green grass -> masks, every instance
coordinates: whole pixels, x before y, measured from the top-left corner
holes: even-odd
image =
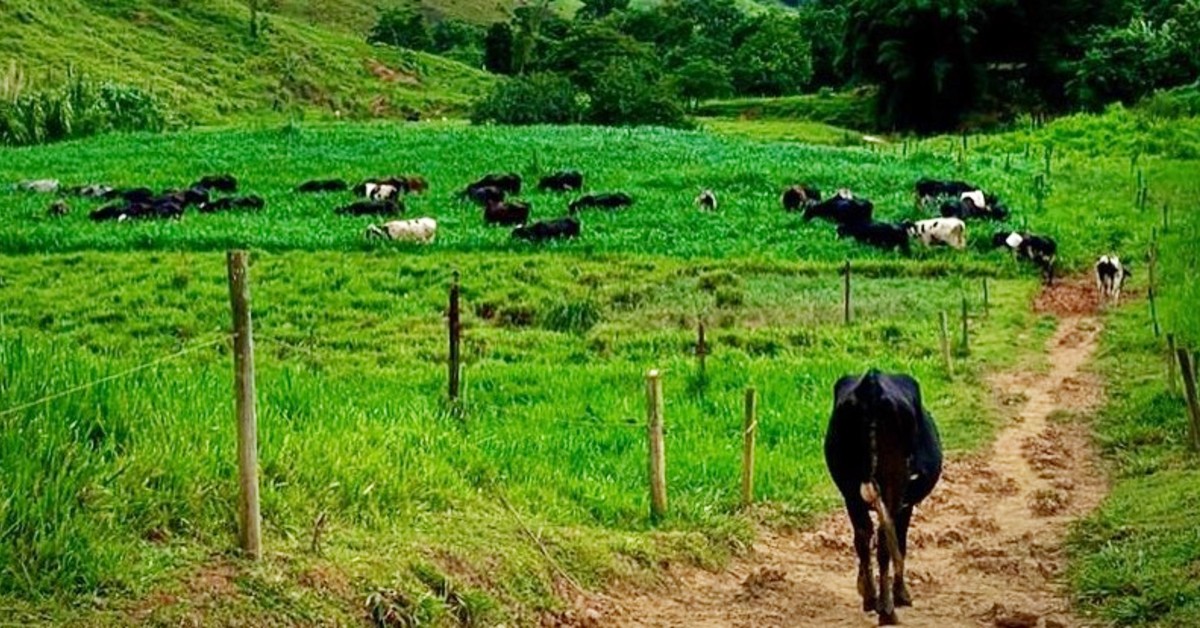
[[[0,57],[16,60],[33,89],[64,79],[68,67],[100,80],[113,80],[151,90],[164,99],[183,124],[206,123],[261,115],[365,118],[394,116],[412,108],[431,115],[463,111],[473,98],[485,92],[492,80],[485,73],[436,56],[367,45],[363,33],[353,32],[336,20],[328,26],[308,23],[301,17],[268,14],[268,28],[257,41],[250,39],[246,4],[229,0],[208,0],[180,3],[117,1],[100,3],[71,0],[51,4],[28,0],[0,1]],[[373,61],[399,73],[396,80],[381,78],[372,72]]]
[[[826,124],[804,120],[787,120],[783,119],[757,120],[722,118],[703,118],[699,121],[705,130],[718,134],[772,142],[793,142],[805,144],[831,146],[863,146],[862,134]]]
[[[709,101],[702,104],[697,113],[702,116],[756,120],[801,120],[863,131],[874,129],[871,95],[857,92],[843,92],[780,97],[742,98]]]

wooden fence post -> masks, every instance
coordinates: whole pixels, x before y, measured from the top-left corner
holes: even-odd
[[[946,311],[940,312],[940,343],[944,361],[947,377],[953,378],[953,367],[951,355],[948,328],[948,317]]]
[[[227,252],[227,263],[234,336],[235,394],[238,426],[237,441],[239,480],[238,514],[241,550],[251,559],[258,560],[261,556],[261,520],[257,474],[256,402],[254,360],[248,267],[248,252],[241,250]]]
[[[747,388],[745,394],[743,432],[744,441],[742,463],[741,488],[741,503],[744,508],[751,505],[755,499],[753,490],[754,478],[755,443],[757,427],[757,396],[755,388]]]
[[[1161,331],[1157,315],[1155,295],[1155,290],[1153,286],[1148,287],[1148,298],[1152,322],[1153,333],[1156,338],[1161,335]]]
[[[461,332],[460,315],[460,274],[456,269],[453,274],[453,280],[449,293],[448,329],[449,333],[448,386],[449,399],[453,402],[458,400],[460,391],[460,378],[461,374],[460,365],[460,336]]]
[[[649,475],[652,519],[656,521],[660,520],[667,515],[667,490],[665,468],[665,447],[663,429],[663,404],[661,376],[658,370],[651,370],[646,374],[647,394],[647,408],[649,452]]]
[[[706,341],[705,326],[703,320],[698,322],[697,335],[697,343],[695,349],[698,362],[699,374],[702,382],[706,377],[706,357],[708,350]]]
[[[984,277],[982,281],[984,314],[985,318],[990,316],[990,303],[988,281],[987,277]]]
[[[1193,449],[1200,452],[1200,402],[1197,398],[1196,379],[1196,373],[1191,362],[1191,358],[1187,350],[1182,348],[1177,350],[1177,354],[1183,378],[1190,421],[1190,431]]]
[[[851,262],[847,260],[844,267],[844,324],[849,325],[851,322],[852,305],[851,300]]]
[[[968,302],[965,296],[962,299],[961,315],[962,331],[962,338],[961,342],[963,356],[969,355],[970,351],[969,344],[969,330],[968,307]]]
[[[1162,231],[1165,235],[1169,230],[1169,207],[1168,203],[1164,202],[1162,208]]]
[[[1167,377],[1168,381],[1168,390],[1171,395],[1175,395],[1177,391],[1176,380],[1176,346],[1173,332],[1166,334],[1168,353],[1167,359],[1168,373]]]

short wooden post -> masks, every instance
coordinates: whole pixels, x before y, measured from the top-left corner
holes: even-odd
[[[239,493],[238,508],[241,549],[250,559],[257,560],[261,557],[261,520],[257,474],[257,442],[254,358],[248,270],[248,252],[236,249],[227,253],[227,263],[234,336],[235,395],[238,427],[237,440],[239,480]]]
[[[449,335],[448,392],[450,401],[457,401],[459,397],[461,372],[460,365],[460,337],[461,333],[460,312],[460,286],[459,282],[460,276],[459,271],[455,270],[453,274],[453,280],[449,293],[448,327]]]
[[[852,310],[851,295],[851,262],[847,260],[844,267],[844,323],[848,326],[851,322],[851,314]]]
[[[990,316],[990,304],[988,280],[986,276],[982,279],[984,315],[986,317]]]
[[[953,368],[948,329],[948,314],[943,310],[940,314],[940,343],[944,361],[947,376],[953,378]]]
[[[755,443],[757,427],[757,396],[755,388],[747,388],[745,394],[743,432],[744,441],[743,448],[741,483],[741,503],[744,508],[751,505],[755,499],[753,490],[754,478]]]
[[[706,340],[705,326],[702,320],[698,322],[697,335],[697,341],[695,351],[698,361],[699,375],[702,381],[706,376],[706,358],[708,351]]]
[[[665,448],[663,428],[663,402],[661,377],[658,370],[651,370],[646,374],[647,394],[647,408],[649,452],[649,473],[652,520],[660,520],[667,515],[667,490],[665,468]]]
[[[1169,230],[1169,207],[1168,203],[1164,202],[1162,208],[1162,231],[1165,235]]]
[[[969,331],[968,302],[966,297],[962,297],[961,316],[962,333],[961,346],[962,355],[969,355],[970,350],[969,345]]]
[[[1148,287],[1148,299],[1152,322],[1152,327],[1154,335],[1157,339],[1161,334],[1161,331],[1157,314],[1155,294],[1155,290],[1153,286]]]
[[[1168,372],[1167,376],[1168,382],[1167,388],[1170,394],[1174,395],[1177,391],[1176,382],[1176,347],[1174,333],[1167,333],[1166,338],[1168,351],[1167,360]]]
[[[1200,402],[1197,397],[1196,376],[1188,351],[1182,348],[1177,350],[1177,354],[1183,379],[1190,420],[1190,431],[1193,449],[1200,452]]]

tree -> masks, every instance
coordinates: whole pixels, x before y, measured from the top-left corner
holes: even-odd
[[[428,22],[423,13],[410,6],[385,10],[381,14],[376,24],[368,35],[368,42],[377,43],[425,51],[432,50],[433,44],[430,34]]]
[[[1195,23],[1200,17],[1200,2],[1194,0],[1181,5],[1175,15],[1185,18],[1172,17],[1157,25],[1136,17],[1123,27],[1099,31],[1093,36],[1084,57],[1072,65],[1074,76],[1067,89],[1081,105],[1092,108],[1099,108],[1115,100],[1130,104],[1159,88],[1171,87],[1195,81],[1200,64],[1195,48],[1200,27]]]
[[[582,112],[578,91],[566,77],[547,73],[537,73],[505,80],[495,86],[489,94],[474,105],[471,116],[472,122],[476,124],[491,122],[515,125],[542,124],[567,124],[579,122]]]
[[[484,65],[487,70],[496,74],[509,75],[513,74],[513,35],[511,27],[505,22],[495,22],[489,28],[485,36],[484,45]]]
[[[591,23],[582,23],[574,26],[569,34],[557,44],[545,63],[547,69],[566,74],[579,88],[591,91],[598,77],[608,66],[617,61],[624,60],[636,66],[646,68],[655,66],[656,74],[659,69],[655,61],[652,48],[607,26]]]
[[[588,120],[594,123],[608,125],[655,125],[677,127],[687,126],[687,120],[680,105],[657,79],[652,68],[641,67],[625,61],[619,61],[610,65],[597,77],[594,89],[590,92],[591,104]]]
[[[614,13],[627,10],[630,4],[630,0],[582,0],[582,5],[576,13],[576,19],[586,21],[594,21],[602,19]]]
[[[733,81],[739,93],[774,96],[797,93],[811,80],[813,72],[811,50],[811,43],[803,36],[799,21],[793,18],[768,17],[759,20],[755,28],[750,29],[750,35],[737,48],[734,58]]]
[[[726,97],[734,92],[730,70],[708,59],[697,59],[686,64],[674,72],[669,79],[670,84],[687,103],[690,110],[695,110],[701,100]]]

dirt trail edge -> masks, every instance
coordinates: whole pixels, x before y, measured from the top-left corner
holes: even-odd
[[[1086,426],[1078,421],[1055,421],[1056,413],[1083,414],[1095,409],[1104,397],[1099,381],[1082,370],[1096,348],[1101,323],[1090,316],[1066,315],[1046,347],[1050,372],[1014,372],[988,379],[1008,421],[989,450],[948,460],[942,480],[930,498],[917,509],[910,535],[909,583],[915,606],[898,610],[901,623],[912,626],[1074,626],[1081,622],[1071,615],[1060,581],[1065,563],[1061,548],[1069,523],[1096,507],[1107,489]],[[861,611],[855,583],[856,570],[847,518],[840,509],[810,531],[799,533],[764,533],[749,553],[718,574],[696,569],[677,569],[662,590],[611,597],[588,612],[597,625],[650,626],[874,626],[876,617]]]

